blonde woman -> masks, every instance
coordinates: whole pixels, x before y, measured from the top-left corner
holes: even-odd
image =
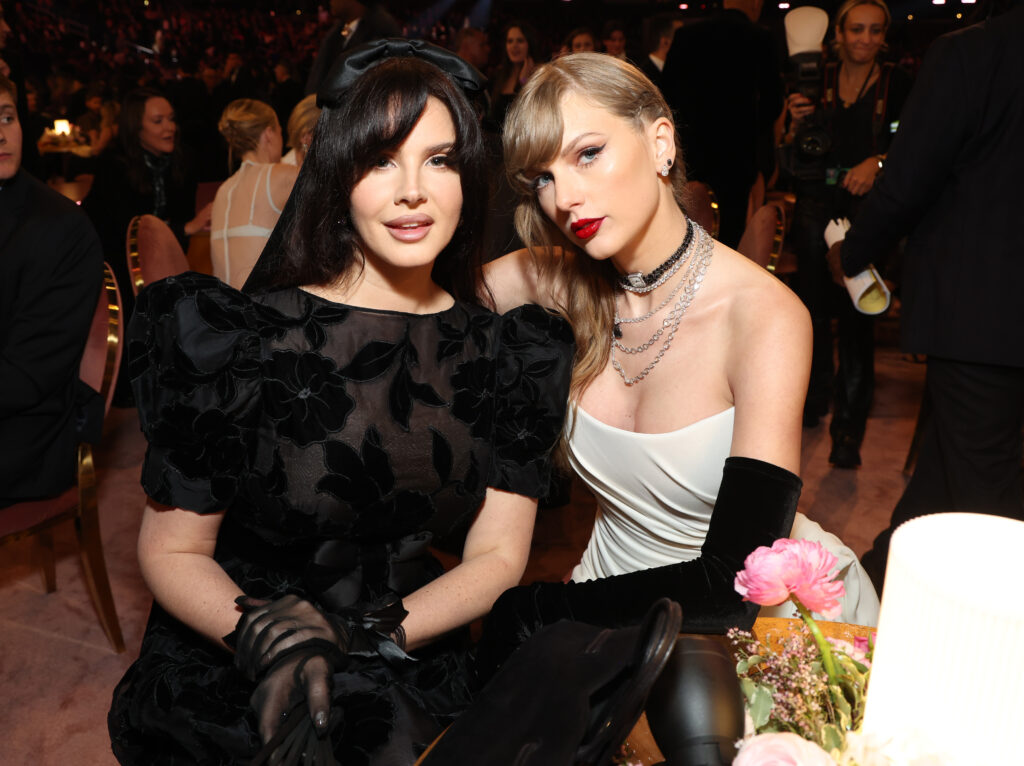
[[[227,105],[217,127],[228,143],[230,156],[240,158],[241,166],[218,190],[214,200],[211,221],[211,253],[214,275],[232,287],[241,288],[274,228],[293,185],[298,172],[296,166],[281,164],[282,140],[281,129],[274,111],[268,104],[253,99],[237,99]]]
[[[316,104],[316,94],[310,94],[298,102],[291,112],[286,126],[290,150],[283,158],[281,162],[301,168],[312,139],[313,131],[320,114],[320,109]]]
[[[685,214],[683,160],[672,116],[658,89],[634,67],[610,56],[583,52],[543,65],[525,86],[508,114],[504,134],[506,166],[519,197],[515,223],[529,248],[488,264],[485,278],[500,311],[529,301],[559,308],[572,322],[577,341],[566,442],[568,461],[597,497],[598,511],[591,540],[569,583],[540,583],[511,590],[493,608],[479,657],[485,675],[524,637],[543,624],[566,618],[612,626],[634,622],[660,597],[668,596],[683,606],[685,632],[716,632],[753,623],[758,607],[740,601],[732,581],[750,551],[790,534],[800,490],[801,415],[810,365],[811,333],[807,311],[783,283],[710,236]]]

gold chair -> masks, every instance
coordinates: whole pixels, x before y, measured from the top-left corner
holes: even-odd
[[[760,207],[749,220],[737,247],[738,251],[773,274],[779,275],[795,271],[795,260],[783,249],[785,233],[785,219],[783,209],[778,205],[769,203]]]
[[[47,594],[56,591],[55,565],[51,530],[55,525],[68,521],[74,521],[87,586],[102,626],[115,651],[119,653],[126,650],[111,592],[101,542],[96,486],[96,476],[91,445],[82,442],[77,449],[77,482],[55,498],[17,503],[0,511],[0,545],[36,535],[42,549],[44,582]],[[104,284],[93,319],[79,370],[81,380],[100,393],[104,401],[104,413],[109,410],[122,351],[123,331],[120,293],[109,265],[104,264]]]
[[[695,220],[714,238],[718,237],[720,226],[720,213],[717,198],[711,187],[704,183],[696,181],[689,181],[686,186],[686,202],[685,207],[687,214]]]
[[[142,287],[158,280],[188,271],[190,264],[176,237],[168,225],[155,216],[149,214],[134,217],[129,224],[126,237],[126,253],[133,294],[137,295]]]

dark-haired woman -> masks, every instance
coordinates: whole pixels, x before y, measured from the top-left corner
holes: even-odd
[[[103,247],[118,279],[126,306],[126,316],[130,316],[133,299],[125,257],[114,257],[123,253],[127,226],[135,215],[152,214],[168,223],[186,251],[188,238],[206,226],[210,219],[210,206],[195,212],[196,181],[180,146],[174,108],[158,90],[143,88],[128,93],[118,117],[118,139],[100,156],[93,184],[82,205],[95,226]]]
[[[529,78],[536,66],[536,58],[538,54],[536,35],[529,26],[521,22],[512,22],[505,27],[503,34],[504,54],[493,78],[493,87],[491,95],[491,105],[490,122],[499,129],[503,125],[506,114],[516,95]]]
[[[291,198],[243,293],[196,274],[157,283],[142,294],[128,340],[131,371],[149,447],[142,480],[148,495],[139,542],[140,567],[156,601],[139,658],[116,690],[109,722],[115,753],[122,763],[239,763],[253,758],[264,744],[287,753],[318,751],[343,764],[410,764],[472,697],[461,628],[486,612],[502,591],[519,581],[527,559],[537,498],[546,486],[546,457],[561,428],[573,344],[567,324],[535,306],[499,317],[476,304],[480,233],[486,202],[485,156],[475,114],[447,74],[418,57],[427,56],[455,78],[475,77],[453,55],[418,43],[388,41],[352,54],[320,93],[325,106]],[[432,540],[464,531],[463,561],[446,573],[429,551]],[[398,53],[414,58],[389,58],[367,70],[373,56]]]

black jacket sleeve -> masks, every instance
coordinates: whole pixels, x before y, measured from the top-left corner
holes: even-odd
[[[932,45],[900,116],[900,125],[888,151],[884,172],[862,204],[853,227],[842,244],[841,251],[843,270],[849,276],[859,273],[872,263],[877,266],[895,241],[910,230],[922,211],[929,207],[946,186],[949,175],[955,172],[956,156],[969,131],[967,111],[960,102],[962,94],[950,84],[964,81],[964,65],[950,38],[940,37]]]

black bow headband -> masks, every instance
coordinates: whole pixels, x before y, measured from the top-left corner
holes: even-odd
[[[486,80],[477,69],[450,51],[422,40],[412,40],[401,38],[386,38],[367,43],[342,54],[331,68],[323,84],[317,92],[317,105],[321,107],[334,108],[340,105],[345,93],[355,80],[374,66],[386,59],[410,57],[426,61],[436,66],[452,79],[470,99],[485,90]]]

